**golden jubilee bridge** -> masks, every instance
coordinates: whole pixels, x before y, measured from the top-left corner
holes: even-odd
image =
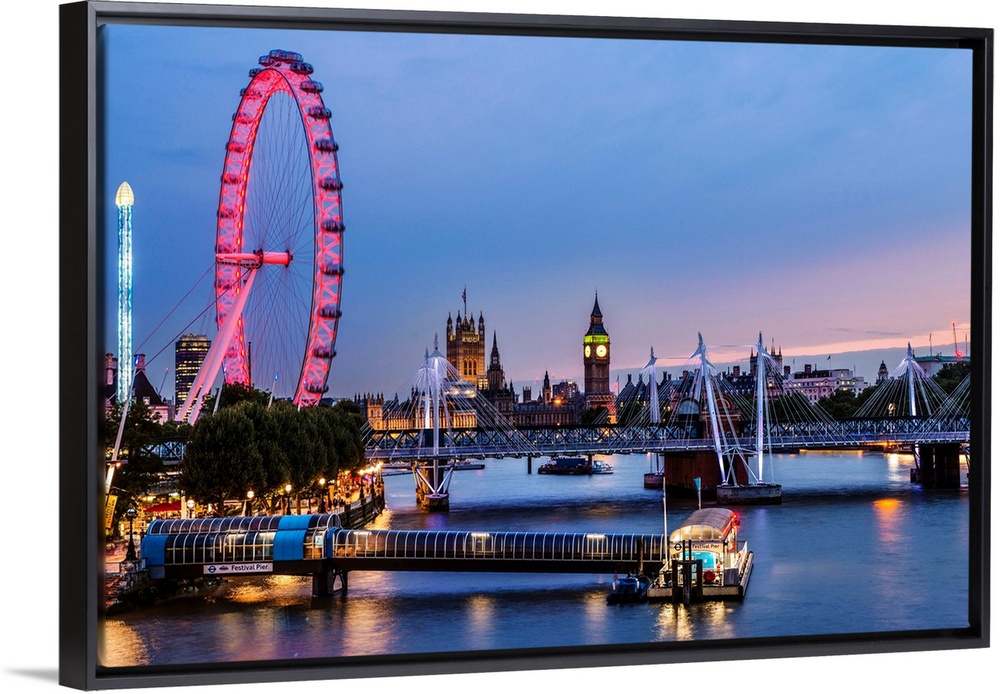
[[[764,479],[765,460],[773,453],[792,450],[880,448],[913,452],[915,460],[914,482],[947,488],[959,484],[960,456],[967,454],[970,437],[970,377],[947,395],[916,363],[911,348],[902,362],[850,418],[834,418],[809,400],[766,350],[759,335],[751,365],[751,377],[738,388],[707,359],[707,349],[699,333],[698,346],[677,381],[658,380],[653,352],[638,382],[649,384],[631,400],[620,397],[617,402],[618,421],[604,418],[587,425],[517,427],[457,372],[435,347],[402,392],[410,394],[383,405],[380,423],[368,422],[363,429],[366,456],[372,463],[409,465],[414,474],[418,499],[425,508],[446,508],[453,462],[470,458],[525,459],[530,473],[533,460],[549,456],[574,455],[655,454],[658,469],[651,479],[658,485],[689,489],[697,477],[710,495],[720,488],[769,492],[758,496],[772,503],[780,498],[780,486]],[[162,458],[180,460],[184,445],[163,443],[160,452]]]

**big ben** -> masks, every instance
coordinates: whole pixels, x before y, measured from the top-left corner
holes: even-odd
[[[614,397],[610,389],[610,339],[603,323],[603,317],[598,301],[597,293],[595,291],[595,302],[590,318],[590,326],[583,339],[585,408],[602,407],[608,410],[611,423],[616,422]]]

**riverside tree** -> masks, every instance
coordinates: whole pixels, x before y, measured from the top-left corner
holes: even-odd
[[[179,484],[186,495],[204,504],[213,504],[221,515],[224,511],[226,500],[244,499],[247,490],[260,489],[265,479],[264,462],[253,421],[241,407],[223,408],[211,415],[201,417],[195,425],[183,457]]]
[[[165,469],[161,458],[153,452],[155,444],[160,437],[160,426],[145,403],[139,399],[130,404],[126,418],[110,492],[118,498],[113,511],[112,526],[116,532],[125,511],[131,507],[136,507]],[[104,435],[107,461],[111,462],[121,420],[121,405],[116,405],[105,419]]]
[[[343,470],[356,470],[367,466],[361,432],[363,420],[355,403],[342,401],[333,406],[319,406],[300,409],[288,402],[275,402],[269,407],[250,397],[210,414],[203,414],[194,427],[184,455],[180,481],[185,494],[203,503],[211,503],[221,510],[226,500],[242,501],[253,490],[255,502],[263,503],[269,512],[274,512],[283,501],[289,501],[285,487],[290,484],[295,496],[311,498],[321,493],[319,479],[333,479]]]

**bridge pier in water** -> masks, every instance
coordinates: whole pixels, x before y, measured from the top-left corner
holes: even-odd
[[[700,477],[702,497],[712,499],[716,498],[716,488],[723,483],[719,467],[718,455],[712,450],[701,450],[699,451],[677,451],[663,454],[663,470],[667,490],[676,492],[684,496],[694,496],[698,493],[694,480]],[[736,468],[737,484],[748,484],[748,478],[745,470]]]
[[[919,484],[927,488],[942,489],[952,489],[960,487],[961,481],[960,462],[961,446],[957,443],[940,443],[936,444],[919,444],[915,449],[915,456],[916,468],[911,471],[911,482]]]
[[[423,511],[445,511],[450,509],[450,497],[449,490],[451,475],[453,471],[452,465],[443,461],[434,460],[430,461],[413,463],[413,468],[415,483],[415,491],[418,504]]]
[[[312,593],[313,597],[322,597],[331,596],[339,592],[343,596],[347,596],[348,584],[348,571],[334,568],[312,575]]]

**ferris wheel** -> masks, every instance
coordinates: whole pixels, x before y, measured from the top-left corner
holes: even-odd
[[[221,367],[225,383],[257,387],[304,406],[317,404],[326,390],[339,325],[343,268],[343,223],[338,148],[330,123],[331,113],[322,100],[323,85],[312,79],[313,68],[297,52],[274,50],[259,59],[259,67],[250,70],[250,84],[243,90],[226,146],[219,201],[215,251],[215,299],[218,333],[191,390],[177,418],[193,422]]]

